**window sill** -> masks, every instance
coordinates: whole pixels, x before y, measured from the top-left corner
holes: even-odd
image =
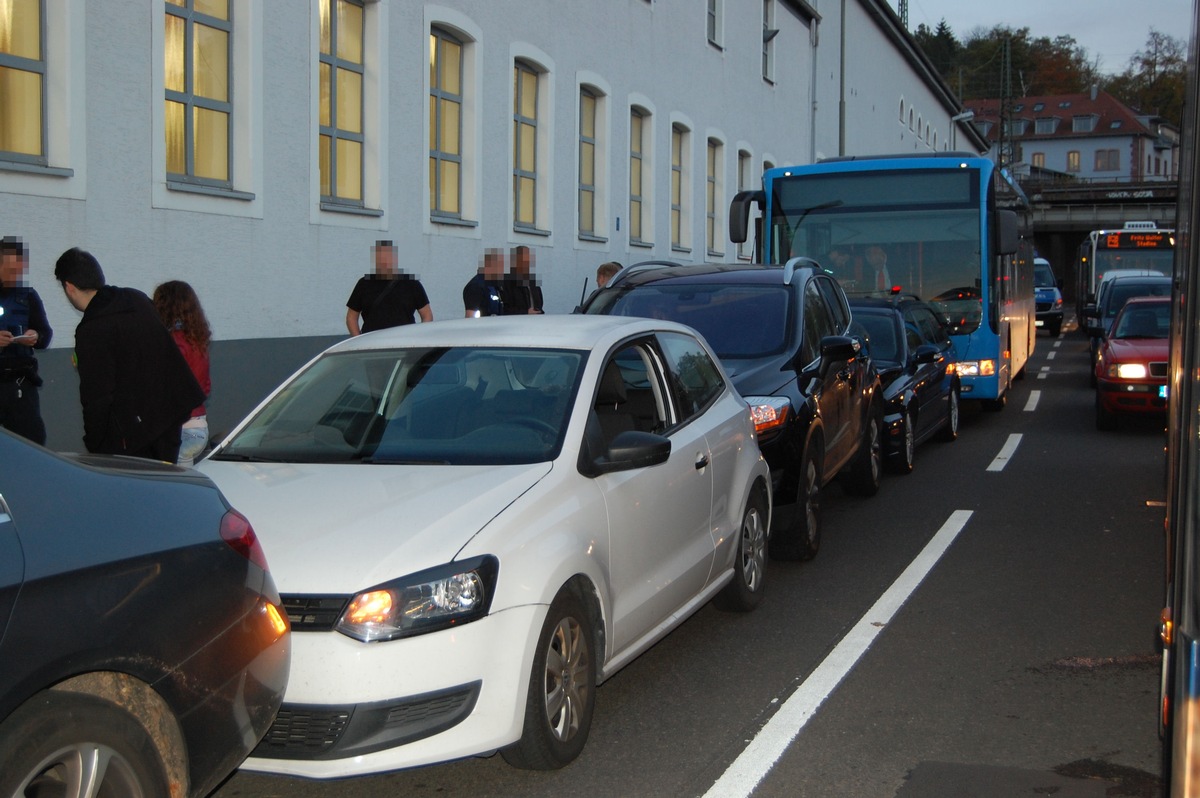
[[[238,191],[234,189],[175,181],[168,179],[166,185],[169,191],[198,194],[242,201],[252,201],[256,198],[253,193]]]
[[[338,203],[322,201],[319,206],[322,211],[352,215],[375,217],[381,217],[385,214],[382,210]]]
[[[67,178],[74,176],[74,169],[55,167],[17,161],[0,161],[0,171],[37,175],[46,177]]]
[[[608,243],[608,238],[586,233],[578,233],[578,240],[585,242],[603,244]]]
[[[514,225],[513,232],[515,233],[543,237],[549,237],[552,232],[531,227],[526,227]]]
[[[431,223],[443,225],[474,228],[478,227],[478,222],[449,216],[431,215],[430,219]]]
[[[690,248],[679,245],[673,244],[670,251],[683,254],[691,254],[692,250]]]
[[[639,239],[632,239],[628,242],[630,247],[634,247],[648,249],[653,249],[655,245],[653,242],[644,241]]]

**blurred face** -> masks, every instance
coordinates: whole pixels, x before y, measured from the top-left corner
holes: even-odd
[[[377,274],[382,275],[391,275],[396,273],[397,269],[397,255],[395,247],[381,246],[376,246],[374,249],[375,269]]]
[[[532,264],[532,250],[519,250],[513,254],[512,269],[512,274],[520,276],[527,276],[530,272]]]
[[[489,253],[484,256],[483,274],[487,279],[499,279],[503,277],[504,267],[504,259],[502,254],[496,253]]]
[[[27,259],[19,254],[11,253],[0,254],[0,282],[6,287],[15,287],[24,284],[27,265]]]
[[[886,263],[886,254],[880,247],[875,246],[867,248],[865,255],[868,261],[874,268],[879,268]]]

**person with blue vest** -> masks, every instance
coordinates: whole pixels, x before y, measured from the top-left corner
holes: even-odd
[[[46,442],[46,430],[40,411],[38,364],[34,349],[46,349],[52,339],[52,330],[47,318],[42,300],[28,282],[28,250],[20,238],[10,236],[0,239],[0,426],[41,445]]]

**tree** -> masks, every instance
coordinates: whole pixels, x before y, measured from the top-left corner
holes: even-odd
[[[1186,81],[1187,55],[1185,43],[1151,28],[1144,50],[1135,53],[1124,72],[1102,81],[1101,87],[1125,104],[1144,113],[1158,115],[1177,126],[1181,124]]]
[[[1073,37],[1065,35],[1051,39],[1047,37],[1032,38],[1028,27],[1015,29],[999,25],[989,30],[977,29],[964,41],[957,70],[960,75],[943,73],[948,84],[959,89],[962,100],[1000,98],[1010,93],[1012,97],[1035,96],[1085,92],[1099,78],[1098,67]]]
[[[932,31],[924,24],[920,24],[914,36],[920,47],[924,51],[940,74],[944,76],[949,75],[956,65],[961,50],[961,46],[944,18],[937,25],[936,30]]]

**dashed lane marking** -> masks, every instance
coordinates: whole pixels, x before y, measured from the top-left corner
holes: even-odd
[[[998,472],[1003,470],[1015,452],[1021,440],[1022,435],[1018,433],[1009,435],[1006,442],[992,462],[989,465],[986,470],[990,472]]]

